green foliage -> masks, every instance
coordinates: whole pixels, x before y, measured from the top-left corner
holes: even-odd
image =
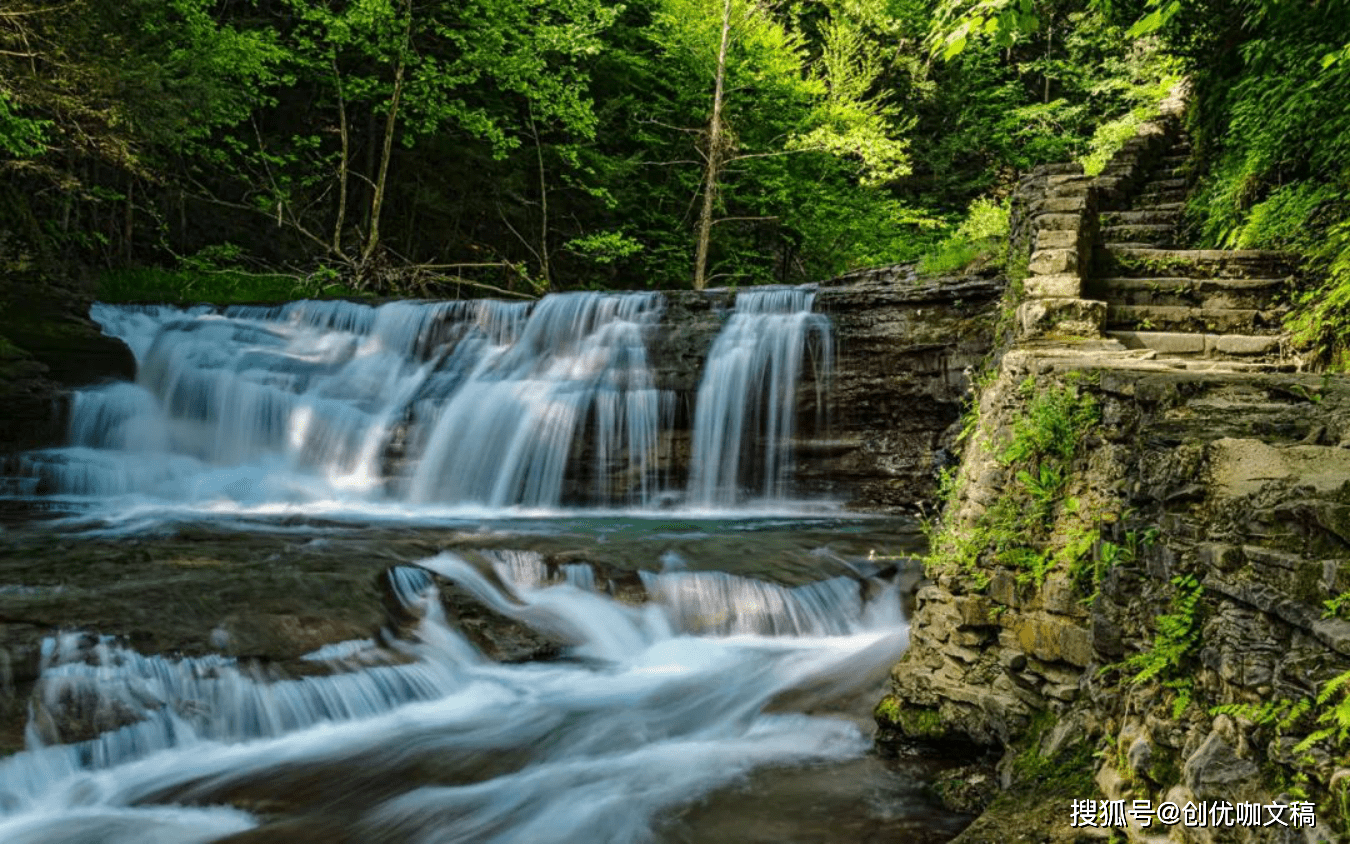
[[[1324,602],[1325,611],[1324,618],[1341,618],[1350,619],[1350,591],[1346,591]]]
[[[1083,437],[1100,419],[1099,406],[1093,397],[1070,386],[1053,386],[1038,391],[1033,381],[1022,385],[1023,395],[1030,398],[1026,414],[1015,422],[1010,440],[1000,453],[1000,461],[1007,465],[1044,458],[1070,459],[1076,451]]]
[[[1249,720],[1258,727],[1272,727],[1278,736],[1293,726],[1312,709],[1313,700],[1306,697],[1294,702],[1286,698],[1277,700],[1269,700],[1259,704],[1229,704],[1216,706],[1210,709],[1210,715],[1224,714]]]
[[[1344,164],[1350,154],[1350,63],[1339,61],[1350,29],[1350,4],[1335,2],[1314,7],[1263,0],[1236,0],[1223,6],[1152,4],[1164,17],[1157,31],[1165,44],[1185,61],[1193,88],[1192,133],[1210,164],[1187,208],[1192,227],[1204,244],[1229,247],[1289,249],[1307,256],[1307,275],[1321,282],[1301,293],[1290,326],[1299,344],[1314,351],[1322,363],[1341,364],[1350,317],[1350,195],[1350,172]]]
[[[1041,24],[1041,17],[1037,15],[1035,0],[944,0],[938,7],[930,37],[931,49],[948,61],[965,50],[970,41],[977,39],[988,39],[995,47],[1006,48],[1019,38],[1033,33]]]
[[[223,239],[244,246],[260,267],[335,268],[363,286],[399,287],[392,279],[447,265],[495,284],[674,287],[687,283],[694,201],[699,195],[720,25],[721,0],[650,0],[621,4],[590,0],[128,0],[119,4],[73,0],[32,16],[0,16],[0,151],[24,161],[4,171],[50,250],[102,268],[163,266]],[[1026,167],[1084,153],[1101,122],[1143,106],[1142,91],[1158,78],[1156,54],[1124,37],[1124,27],[1084,0],[1052,6],[1022,0],[757,2],[735,0],[726,90],[724,169],[717,185],[710,271],[718,283],[811,281],[860,267],[924,260],[925,272],[947,273],[1002,260],[1002,198]],[[928,36],[963,27],[965,41],[1004,47],[953,51],[948,62],[931,63]]]
[[[970,524],[932,526],[929,531],[930,553],[925,562],[930,571],[961,572],[979,589],[988,584],[987,563],[1009,566],[1038,586],[1054,570],[1065,570],[1077,580],[1100,534],[1096,524],[1084,519],[1077,500],[1066,494],[1072,461],[1076,457],[1083,439],[1099,417],[1096,400],[1068,385],[1051,385],[1039,389],[1030,379],[1022,388],[1027,413],[1015,423],[1009,441],[998,450],[1000,462],[1007,466],[1014,479],[987,510]],[[947,503],[956,498],[955,474],[944,474],[940,499]]]
[[[565,246],[574,252],[587,257],[592,261],[599,264],[609,264],[640,252],[644,248],[641,243],[621,232],[615,231],[605,231],[570,239]]]
[[[950,235],[937,245],[936,250],[923,256],[919,264],[920,275],[937,276],[961,272],[975,265],[998,266],[1005,260],[1008,246],[1009,219],[1007,206],[982,197],[971,203],[966,216]]]
[[[1317,721],[1327,726],[1313,732],[1295,747],[1295,752],[1301,752],[1319,741],[1328,740],[1340,748],[1344,748],[1350,740],[1350,670],[1329,680],[1318,694],[1315,703],[1319,710]]]
[[[1087,175],[1094,176],[1099,175],[1110,160],[1126,141],[1133,137],[1146,119],[1133,111],[1119,118],[1104,123],[1097,127],[1089,144],[1089,150],[1080,160]]]
[[[1169,612],[1161,614],[1155,619],[1154,639],[1150,648],[1128,658],[1121,667],[1131,677],[1130,683],[1137,685],[1156,679],[1176,694],[1173,700],[1173,717],[1178,719],[1190,703],[1193,693],[1193,679],[1189,672],[1189,665],[1201,636],[1200,602],[1203,595],[1203,588],[1193,575],[1175,576],[1171,581],[1174,591]]]
[[[1344,371],[1350,367],[1350,215],[1325,229],[1321,242],[1308,248],[1312,267],[1319,270],[1325,279],[1319,286],[1301,291],[1295,298],[1296,309],[1286,322],[1296,344],[1309,348],[1334,369]],[[1350,213],[1339,208],[1337,213]]]
[[[0,87],[0,151],[16,158],[24,158],[38,155],[45,150],[45,137],[48,121],[38,120],[23,117],[15,112],[10,98],[4,90]]]

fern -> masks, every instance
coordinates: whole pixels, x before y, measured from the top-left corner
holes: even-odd
[[[1319,741],[1330,739],[1338,747],[1344,745],[1350,737],[1350,685],[1350,670],[1330,679],[1316,698],[1316,703],[1320,710],[1318,722],[1328,725],[1313,732],[1295,747],[1295,752],[1303,752]],[[1333,699],[1339,697],[1334,705],[1328,706]]]
[[[1201,631],[1198,622],[1198,610],[1203,588],[1192,575],[1174,577],[1171,581],[1178,591],[1173,596],[1171,612],[1160,615],[1156,619],[1154,640],[1151,648],[1129,658],[1124,664],[1125,670],[1134,674],[1130,682],[1136,685],[1158,678],[1170,679],[1178,676],[1184,662],[1198,643]]]

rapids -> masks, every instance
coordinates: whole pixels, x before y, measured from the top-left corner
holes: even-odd
[[[644,575],[651,601],[635,606],[610,597],[594,574],[571,569],[551,580],[537,553],[499,554],[490,573],[450,552],[395,569],[397,598],[421,619],[411,640],[349,642],[309,656],[332,673],[276,680],[232,659],[144,657],[105,638],[68,634],[47,640],[26,751],[0,761],[0,840],[17,842],[212,841],[255,830],[284,840],[485,842],[619,842],[705,840],[727,820],[684,811],[710,795],[735,793],[752,773],[860,764],[870,745],[855,712],[842,702],[874,688],[906,643],[896,584],[879,580],[871,591],[847,575],[790,588],[720,573],[673,569]],[[560,661],[504,665],[487,661],[446,621],[433,574],[466,589],[490,607],[572,643]],[[115,714],[125,725],[74,744],[47,744],[40,735],[43,720],[73,710]],[[892,774],[897,791],[870,822],[893,829],[906,827],[886,814],[922,812],[923,803]],[[883,775],[874,765],[859,772],[870,788]]]
[[[794,493],[794,451],[803,439],[826,436],[835,340],[808,287],[740,291],[707,349],[700,374],[668,389],[649,353],[666,304],[660,293],[564,293],[535,302],[298,302],[275,307],[94,306],[93,318],[135,353],[136,381],[95,385],[72,396],[67,445],[21,455],[10,496],[57,517],[0,529],[0,598],[57,630],[28,644],[41,669],[20,691],[28,700],[22,750],[0,760],[0,842],[86,842],[516,842],[520,843],[946,841],[963,819],[940,813],[921,791],[929,762],[885,762],[870,754],[871,707],[908,638],[901,598],[916,575],[902,561],[917,549],[912,523],[849,514]],[[137,652],[135,637],[182,648],[193,656]],[[517,636],[515,650],[496,649],[492,626]],[[901,568],[871,561],[877,547]]]

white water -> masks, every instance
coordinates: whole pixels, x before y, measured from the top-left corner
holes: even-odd
[[[800,288],[773,288],[740,292],[735,310],[710,351],[697,399],[689,497],[692,502],[706,506],[729,506],[735,504],[758,477],[759,493],[766,499],[782,498],[786,491],[796,427],[796,399],[803,355],[809,350],[814,353],[817,410],[824,406],[823,394],[834,361],[829,319],[812,311],[815,292]]]
[[[894,587],[863,605],[857,580],[839,579],[791,589],[729,576],[670,571],[647,578],[652,603],[634,607],[568,581],[547,586],[543,562],[528,555],[495,557],[497,575],[521,574],[516,583],[504,586],[456,555],[442,554],[390,573],[398,596],[422,618],[416,639],[383,656],[369,641],[326,650],[349,670],[329,676],[270,682],[220,657],[175,660],[141,656],[106,641],[72,635],[47,642],[28,750],[0,762],[0,840],[8,842],[207,841],[255,826],[262,820],[225,804],[234,796],[267,795],[303,811],[308,777],[327,778],[326,794],[351,793],[325,812],[338,812],[351,840],[458,842],[634,842],[658,840],[661,815],[764,766],[843,760],[863,756],[870,744],[851,720],[768,710],[776,698],[829,681],[833,694],[871,689],[906,641]],[[507,666],[487,662],[444,621],[428,570],[450,578],[499,611],[571,641],[574,660]],[[44,710],[59,714],[72,703],[144,719],[76,745],[43,745]]]
[[[564,507],[647,508],[684,499],[692,510],[724,512],[753,500],[759,509],[789,510],[797,390],[804,358],[812,357],[819,409],[832,361],[828,318],[811,312],[813,292],[775,288],[740,292],[734,311],[710,351],[695,408],[694,452],[688,488],[674,488],[668,454],[675,399],[657,388],[646,346],[665,309],[660,293],[557,293],[537,302],[394,302],[375,307],[355,303],[304,301],[276,307],[191,308],[95,305],[93,315],[107,333],[125,341],[138,359],[137,380],[83,390],[73,399],[68,447],[27,454],[23,464],[45,494],[121,517],[178,510],[213,513],[366,513],[402,518],[412,515],[555,512]]]

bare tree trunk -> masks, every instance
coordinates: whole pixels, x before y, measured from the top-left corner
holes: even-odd
[[[551,288],[551,277],[548,240],[549,230],[548,189],[540,136],[530,108],[530,125],[535,143],[538,169],[541,211],[541,217],[538,254],[544,292]]]
[[[723,20],[715,79],[715,86],[712,117],[710,121],[703,203],[700,217],[696,251],[695,271],[693,285],[697,291],[706,288],[706,270],[713,211],[721,164],[723,91],[727,51],[729,44],[732,0],[724,0]]]
[[[340,73],[335,56],[332,63],[338,99],[339,130],[341,145],[341,155],[338,174],[339,200],[332,241],[332,250],[335,255],[345,260],[342,245],[342,233],[345,226],[348,198],[349,165],[350,155],[350,141],[344,95]]]
[[[1044,85],[1043,102],[1048,104],[1050,101],[1051,87],[1051,79],[1049,74],[1050,60],[1052,53],[1053,38],[1054,32],[1053,17],[1047,22],[1046,68],[1046,72],[1044,76]]]
[[[394,85],[386,123],[379,171],[375,186],[371,209],[370,228],[362,255],[363,262],[368,261],[378,246],[379,238],[380,215],[386,189],[388,169],[392,152],[393,141],[397,126],[397,119],[407,61],[400,55],[395,71]]]
[[[364,172],[362,183],[365,187],[366,197],[370,200],[363,203],[363,213],[362,226],[363,230],[368,232],[370,228],[370,215],[376,177],[377,117],[375,109],[371,108],[367,114]]]

